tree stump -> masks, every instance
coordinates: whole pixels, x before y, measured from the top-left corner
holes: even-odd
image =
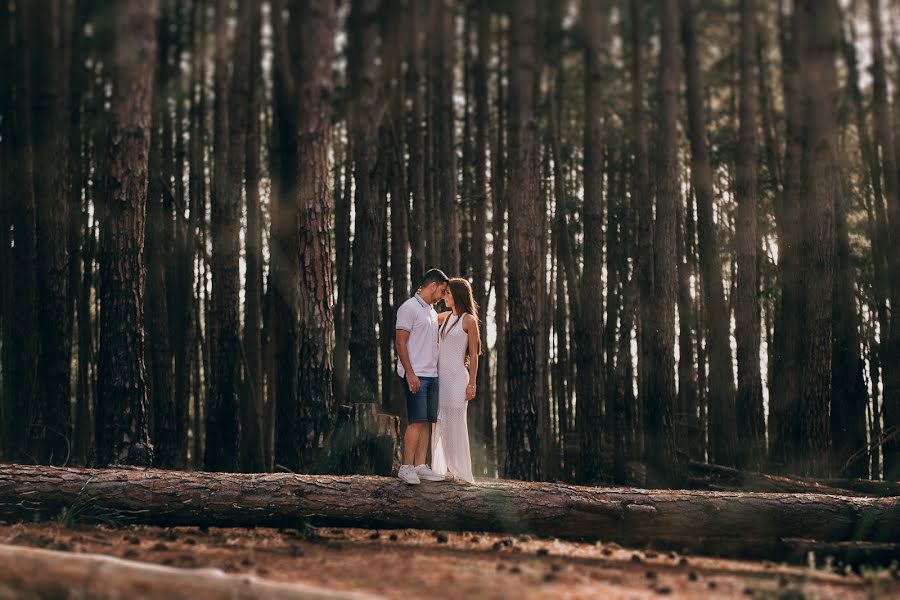
[[[378,413],[378,406],[372,402],[338,406],[336,425],[331,444],[332,451],[329,461],[328,472],[339,474],[357,474],[391,476],[400,467],[400,420],[398,416]]]

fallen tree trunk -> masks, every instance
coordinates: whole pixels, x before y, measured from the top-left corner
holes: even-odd
[[[832,494],[850,496],[900,496],[900,482],[857,479],[824,479],[820,480],[767,474],[742,470],[720,465],[690,461],[688,465],[692,488],[701,489],[739,491]]]
[[[5,545],[0,545],[0,597],[11,600],[24,600],[70,598],[89,598],[97,600],[114,600],[137,597],[149,599],[193,598],[198,600],[227,598],[235,600],[301,600],[362,600],[373,597],[364,594],[329,590],[305,584],[288,584],[268,581],[247,575],[229,575],[218,569],[184,569],[157,565],[93,554],[81,554]]]
[[[592,488],[560,484],[501,481],[483,481],[473,486],[445,482],[408,486],[395,478],[277,474],[192,473],[146,469],[61,469],[52,467],[0,465],[0,519],[12,521],[50,519],[67,509],[85,520],[92,518],[163,525],[284,526],[294,527],[302,523],[382,528],[417,528],[519,532],[570,539],[588,539],[734,555],[735,540],[765,546],[789,537],[829,542],[852,541],[900,542],[900,498],[862,498],[815,494],[787,494]]]

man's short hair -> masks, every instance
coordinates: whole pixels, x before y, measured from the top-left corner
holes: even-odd
[[[425,287],[434,282],[440,285],[448,282],[449,278],[441,269],[433,268],[425,273],[421,280],[420,287]]]

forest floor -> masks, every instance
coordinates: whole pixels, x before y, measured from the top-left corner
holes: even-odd
[[[107,555],[183,568],[215,567],[231,573],[246,573],[283,582],[303,582],[338,590],[361,591],[390,598],[517,598],[752,598],[783,599],[818,598],[900,598],[900,568],[864,570],[860,573],[834,568],[813,568],[754,561],[738,561],[625,548],[613,543],[574,543],[534,537],[418,530],[374,530],[347,528],[311,528],[307,530],[129,526],[88,525],[75,523],[0,524],[0,543]]]

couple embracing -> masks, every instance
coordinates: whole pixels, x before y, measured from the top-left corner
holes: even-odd
[[[422,480],[437,481],[452,479],[474,483],[466,420],[467,404],[475,397],[478,357],[481,353],[478,311],[469,282],[461,278],[450,278],[440,269],[432,269],[425,274],[415,295],[400,306],[397,314],[396,329],[397,370],[406,396],[408,423],[403,442],[403,463],[397,475],[407,484],[419,484]],[[442,300],[449,310],[438,314],[433,306]],[[430,467],[425,463],[430,440],[432,463]]]

